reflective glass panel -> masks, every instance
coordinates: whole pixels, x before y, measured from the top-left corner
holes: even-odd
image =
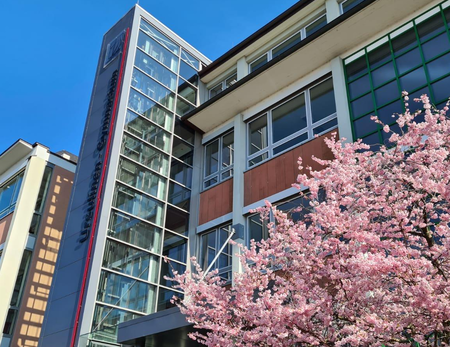
[[[368,94],[352,102],[351,103],[351,108],[353,113],[353,117],[355,118],[359,116],[367,113],[373,110],[374,106],[373,105],[372,97],[371,93]]]
[[[190,189],[185,188],[173,182],[169,182],[169,187],[168,202],[181,208],[185,210],[189,211],[190,201],[191,192]]]
[[[273,154],[275,155],[298,144],[307,140],[308,140],[308,135],[306,132],[278,146],[273,149]]]
[[[194,104],[197,104],[197,90],[182,79],[181,78],[179,79],[178,94],[180,95],[187,100]]]
[[[402,113],[403,111],[403,101],[399,100],[384,107],[377,110],[377,115],[380,120],[385,124],[389,125],[395,122],[398,118],[398,114]]]
[[[400,78],[400,83],[402,90],[411,91],[423,86],[427,83],[425,72],[422,66],[419,68],[411,72]]]
[[[186,270],[186,266],[177,262],[173,261],[169,262],[162,261],[161,265],[160,284],[168,287],[172,287],[175,283],[169,279],[164,278],[167,276],[169,278],[173,278],[174,274],[173,272],[174,270],[178,272],[179,274],[183,274]]]
[[[326,25],[327,23],[326,15],[324,15],[322,16],[312,23],[305,27],[305,31],[306,37],[309,36],[317,31]]]
[[[151,146],[146,144],[141,141],[136,139],[130,135],[124,134],[123,137],[123,145],[121,151],[123,155],[148,167],[157,172],[166,176],[168,175],[168,169],[169,165],[168,156],[162,152]]]
[[[431,80],[434,80],[447,74],[450,72],[450,53],[449,53],[427,64],[428,73]]]
[[[440,12],[440,10],[438,13],[427,19],[423,22],[422,22],[417,25],[417,29],[419,37],[422,42],[427,39],[435,35],[440,32],[441,32],[446,29],[445,28],[442,16]]]
[[[314,128],[313,131],[313,135],[316,135],[322,133],[331,129],[335,127],[337,127],[337,119],[335,118]]]
[[[411,28],[406,31],[400,35],[392,39],[392,44],[393,50],[396,55],[400,54],[417,45],[417,41],[416,36],[414,29],[415,28]]]
[[[313,123],[321,120],[326,117],[330,116],[336,112],[335,97],[334,98],[333,82],[331,78],[327,80],[312,88],[311,87],[310,93],[311,105],[312,119]]]
[[[168,258],[176,260],[185,263],[187,259],[187,243],[188,243],[187,239],[178,235],[166,231],[164,235],[163,255],[168,257]]]
[[[128,275],[149,281],[156,282],[158,274],[157,271],[159,261],[159,257],[150,254],[115,241],[108,239],[105,247],[102,266],[109,269]]]
[[[362,2],[364,1],[362,0],[348,0],[342,3],[342,12],[345,13],[347,12]]]
[[[395,99],[400,97],[400,92],[398,88],[397,81],[395,80],[391,82],[376,90],[375,91],[375,95],[376,103],[378,107],[383,105]]]
[[[140,27],[140,29],[144,31],[145,32],[159,43],[174,53],[178,55],[180,49],[181,48],[165,35],[159,31],[150,24],[145,22],[146,21],[141,20]]]
[[[276,47],[272,50],[272,58],[274,58],[280,55],[301,41],[301,33],[299,32],[288,39]],[[256,67],[254,69],[252,65],[252,72]],[[253,65],[254,63],[251,64]]]
[[[112,210],[111,213],[111,217],[108,232],[108,236],[115,238],[159,254],[161,250],[161,238],[162,230],[155,226],[144,222],[131,216]]]
[[[195,132],[190,128],[183,123],[178,119],[177,119],[175,124],[174,133],[184,140],[192,144],[194,144]]]
[[[192,167],[189,166],[175,159],[172,159],[170,175],[171,178],[176,181],[189,188],[191,187],[192,183]]]
[[[113,206],[119,209],[160,226],[162,226],[164,209],[162,203],[147,196],[117,183],[115,189],[113,204]]]
[[[144,74],[138,70],[134,68],[131,84],[133,87],[139,90],[154,100],[158,102],[169,109],[173,111],[174,107],[175,98],[175,94]]]
[[[109,304],[149,314],[153,312],[154,310],[156,298],[156,287],[152,285],[123,276],[122,276],[102,270],[97,295],[97,300]]]
[[[311,213],[311,208],[309,204],[309,200],[304,197],[299,197],[292,200],[283,203],[277,206],[277,209],[287,214],[292,221],[297,222],[302,219],[305,219],[306,214]]]
[[[5,214],[12,210],[12,206],[16,203],[20,189],[23,177],[23,172],[5,184],[0,188],[0,218],[2,217],[1,213]]]
[[[422,61],[420,53],[419,48],[416,48],[397,58],[396,61],[398,72],[400,74],[402,74],[422,64]]]
[[[444,33],[423,44],[422,45],[422,49],[424,57],[426,61],[430,60],[438,55],[450,50],[450,44],[449,39],[447,35],[447,33]]]
[[[370,90],[370,83],[369,76],[368,74],[348,84],[349,92],[350,94],[350,98],[353,99],[358,96],[367,92]]]
[[[250,72],[252,72],[259,68],[267,63],[267,54],[266,54],[259,58],[255,61],[250,64]]]
[[[172,206],[167,206],[166,218],[165,227],[179,234],[183,235],[187,235],[188,231],[189,217],[188,213],[184,212],[177,208]]]
[[[372,120],[371,119],[372,114],[369,114],[354,121],[353,125],[354,127],[355,137],[360,138],[368,133],[372,132],[375,130],[379,128],[379,126]]]
[[[300,130],[307,126],[305,103],[305,99],[304,92],[298,96],[272,110],[272,136],[273,144]]]
[[[372,75],[373,87],[375,88],[387,82],[388,81],[393,79],[396,75],[393,62],[389,62],[381,67],[373,71],[372,70]]]
[[[183,294],[169,289],[161,288],[160,287],[159,291],[157,307],[157,311],[161,311],[175,306],[175,304],[171,303],[172,298],[175,296],[182,299],[183,298]]]
[[[149,75],[154,78],[173,91],[175,91],[176,87],[176,75],[147,55],[138,49],[136,52],[135,65]]]
[[[380,147],[380,142],[379,133],[377,132],[364,138],[363,139],[363,143],[370,145],[370,150],[373,151],[378,151]]]
[[[138,113],[151,120],[157,124],[163,127],[167,130],[171,131],[173,122],[173,114],[168,112],[163,108],[159,106],[153,101],[133,89],[130,89],[130,93],[128,105],[129,108]]]
[[[196,69],[198,70],[200,65],[200,61],[187,52],[183,49],[182,50],[181,55],[181,59],[182,59],[192,66]]]
[[[353,80],[357,78],[359,76],[365,73],[367,73],[367,67],[366,58],[364,54],[363,56],[358,58],[346,65],[346,71],[348,80]]]
[[[234,131],[223,136],[222,141],[222,168],[227,168],[233,165],[234,151]]]
[[[444,99],[448,99],[450,95],[450,76],[432,84],[431,87],[433,91],[434,95],[434,100],[439,103],[440,102]]]
[[[268,154],[266,153],[264,153],[260,155],[255,157],[248,161],[248,166],[250,167],[259,163],[267,159],[268,158]]]
[[[152,38],[142,32],[139,32],[138,41],[138,47],[145,51],[149,55],[167,67],[171,70],[176,73],[178,72],[178,57],[171,52],[165,48]]]
[[[249,155],[257,152],[268,146],[268,140],[267,119],[267,115],[265,115],[249,123]]]
[[[211,98],[215,96],[221,92],[222,92],[223,88],[223,83],[221,83],[217,85],[209,90],[209,97]]]
[[[192,165],[193,155],[193,147],[189,144],[181,139],[175,136],[174,135],[173,141],[172,156],[173,156],[186,163],[190,165]]]
[[[126,119],[125,124],[125,130],[137,136],[147,142],[167,152],[170,150],[170,134],[152,123],[148,121],[144,118],[131,111],[127,111]]]
[[[372,69],[373,69],[377,67],[390,60],[391,60],[391,53],[390,49],[389,42],[387,42],[377,47],[373,50],[369,52],[368,53],[369,64],[371,68]]]
[[[181,61],[180,64],[180,76],[192,84],[196,86],[198,85],[198,72],[189,65],[187,64],[183,61]]]
[[[182,116],[195,109],[195,106],[183,100],[182,98],[178,97],[177,98],[176,113],[181,116]]]
[[[266,239],[268,238],[268,234],[267,221],[261,221],[260,214],[256,214],[252,216],[251,215],[248,219],[249,227],[249,240],[261,241],[262,239]]]
[[[135,188],[143,191],[148,194],[160,199],[164,199],[166,193],[166,189],[167,179],[160,176],[151,171],[145,169],[141,166],[134,163],[128,160],[121,158],[120,160],[117,178],[120,181],[134,187]]]
[[[218,159],[219,153],[219,141],[218,139],[205,146],[205,176],[208,176],[218,171],[219,167],[218,165],[219,157]]]

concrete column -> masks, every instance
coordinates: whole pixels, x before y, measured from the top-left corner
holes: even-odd
[[[33,215],[45,167],[47,163],[46,159],[49,155],[46,149],[36,145],[26,167],[9,232],[6,240],[4,250],[0,262],[0,282],[1,286],[0,305],[0,327],[3,329],[5,322],[21,261],[23,253],[27,243],[29,229]]]
[[[348,143],[353,141],[349,107],[347,96],[343,62],[340,57],[336,57],[331,61],[331,65],[333,80],[333,86],[335,95],[339,134],[340,138],[345,137]]]
[[[328,23],[340,16],[340,8],[339,4],[337,0],[326,0],[325,4],[326,10],[327,21]]]
[[[233,216],[232,221],[233,225],[241,224],[244,228],[244,235],[235,234],[234,242],[241,244],[245,244],[245,231],[246,221],[242,213],[244,205],[244,172],[246,168],[246,124],[244,123],[242,114],[239,114],[234,117],[234,164],[233,187],[233,207],[232,212]],[[239,247],[236,245],[233,246],[232,269],[233,273],[239,273],[243,271],[238,257],[234,256],[235,254],[239,253]]]
[[[248,75],[248,71],[249,71],[247,62],[245,57],[241,57],[237,62],[237,79],[238,81]]]

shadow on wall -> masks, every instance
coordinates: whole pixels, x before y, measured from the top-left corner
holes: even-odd
[[[53,172],[52,181],[49,188],[41,223],[40,225],[25,287],[13,337],[11,341],[11,346],[26,347],[34,347],[38,346],[40,334],[56,262],[69,201],[72,187],[74,174],[58,167],[55,167]]]

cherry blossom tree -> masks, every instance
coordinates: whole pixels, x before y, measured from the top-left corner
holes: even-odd
[[[296,186],[308,186],[309,206],[305,206],[306,217],[296,223],[269,204],[261,211],[263,220],[271,213],[275,222],[269,223],[270,237],[258,243],[253,241],[248,249],[243,247],[240,257],[244,272],[234,274],[234,286],[225,286],[215,271],[205,274],[194,261],[194,272],[174,276],[186,299],[176,301],[182,312],[200,331],[190,336],[209,346],[437,346],[450,345],[450,121],[446,116],[448,103],[441,112],[433,108],[425,94],[422,98],[425,122],[415,122],[416,115],[408,111],[396,116],[398,125],[406,130],[397,135],[379,121],[385,132],[391,132],[388,148],[383,146],[375,152],[362,142],[349,143],[332,137],[325,142],[334,154],[334,160],[314,159],[324,167],[319,172],[303,167]],[[409,98],[405,95],[406,107]]]

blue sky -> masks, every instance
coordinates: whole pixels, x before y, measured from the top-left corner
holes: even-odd
[[[75,154],[79,152],[99,52],[103,34],[137,2],[132,0],[79,0],[75,1],[35,0],[0,0],[0,116],[1,122],[0,153],[20,138],[32,143],[39,142],[49,147],[54,152],[64,149]],[[222,1],[212,0],[170,1],[140,0],[140,5],[209,58],[214,60],[294,4],[296,0],[232,0]]]

